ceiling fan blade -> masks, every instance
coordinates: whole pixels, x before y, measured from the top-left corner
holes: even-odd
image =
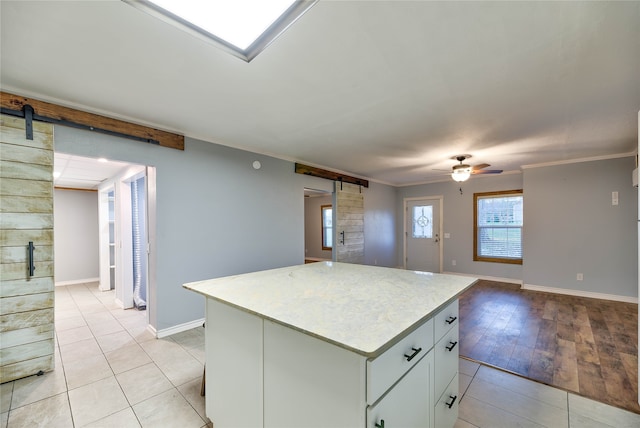
[[[475,174],[499,174],[503,172],[503,170],[474,170],[470,173]]]
[[[483,169],[490,166],[490,164],[483,163],[485,164],[479,164],[472,167],[472,169],[473,171]]]

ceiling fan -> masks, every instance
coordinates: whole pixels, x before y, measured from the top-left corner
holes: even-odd
[[[459,182],[463,182],[467,180],[471,175],[480,174],[499,174],[503,172],[503,170],[489,170],[483,169],[491,166],[488,164],[481,164],[472,166],[467,164],[463,164],[463,161],[472,157],[471,155],[466,154],[462,155],[457,155],[450,158],[459,161],[459,164],[452,167],[451,176],[453,180]]]

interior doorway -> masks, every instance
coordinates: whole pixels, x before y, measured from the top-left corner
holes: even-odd
[[[442,255],[443,251],[442,238],[442,196],[431,197],[409,198],[404,199],[404,223],[405,227],[404,234],[404,265],[405,269],[438,273],[442,272]]]
[[[130,164],[115,176],[108,179],[101,183],[98,189],[99,195],[99,204],[100,286],[103,291],[115,289],[115,303],[124,309],[135,308],[139,310],[147,310],[149,282],[148,260],[149,248],[148,206],[153,203],[149,197],[149,187],[148,171],[151,167]]]
[[[135,308],[146,311],[144,316],[149,320],[149,298],[153,291],[154,284],[150,279],[154,265],[149,263],[149,254],[153,249],[149,243],[153,241],[153,229],[149,227],[151,217],[155,215],[155,168],[149,166],[56,153],[54,161],[54,183],[57,189],[82,190],[92,190],[96,196],[94,200],[97,207],[96,225],[94,245],[98,246],[96,281],[98,290],[105,292],[110,292],[116,307],[124,309]]]
[[[335,217],[335,211],[333,208],[333,194],[327,191],[308,188],[304,188],[304,226],[305,230],[304,235],[305,239],[304,246],[304,259],[305,263],[309,263],[321,261],[330,261],[334,260],[335,236],[335,231],[333,226]]]

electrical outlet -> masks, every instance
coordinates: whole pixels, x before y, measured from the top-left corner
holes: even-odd
[[[452,260],[452,266],[456,266],[457,262],[456,260]]]
[[[581,273],[577,273],[577,277],[575,278],[579,281],[582,281],[583,279],[583,274]]]
[[[612,194],[612,204],[613,206],[617,206],[619,202],[618,192],[617,191],[613,191]]]

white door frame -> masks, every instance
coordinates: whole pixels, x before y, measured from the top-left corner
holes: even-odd
[[[439,256],[439,269],[438,273],[443,273],[443,249],[444,245],[443,236],[443,195],[437,195],[435,196],[411,197],[403,199],[403,268],[406,269],[407,253],[407,236],[408,232],[407,227],[408,203],[411,201],[420,200],[435,200],[439,201],[439,216],[438,233],[440,237]]]
[[[102,291],[107,291],[111,289],[110,270],[111,270],[110,261],[110,241],[109,218],[109,208],[108,193],[113,191],[115,196],[115,189],[112,182],[100,186],[98,192],[99,201],[98,210],[99,236],[99,264],[100,276],[99,289]]]
[[[115,194],[115,237],[116,241],[115,256],[116,264],[115,275],[115,296],[116,304],[124,309],[133,308],[133,270],[131,226],[131,181],[147,174],[147,167],[143,165],[132,165],[99,186],[99,193],[113,189]],[[108,252],[106,257],[101,257],[101,285],[103,281],[103,275],[107,272],[103,264],[108,258]],[[100,225],[101,231],[104,227],[104,216],[101,216]],[[98,211],[104,211],[104,205]],[[100,289],[108,289],[102,285]],[[101,206],[105,202],[101,199]],[[104,242],[100,246],[105,248]],[[148,250],[144,254],[148,256]],[[146,268],[149,269],[149,263]]]

